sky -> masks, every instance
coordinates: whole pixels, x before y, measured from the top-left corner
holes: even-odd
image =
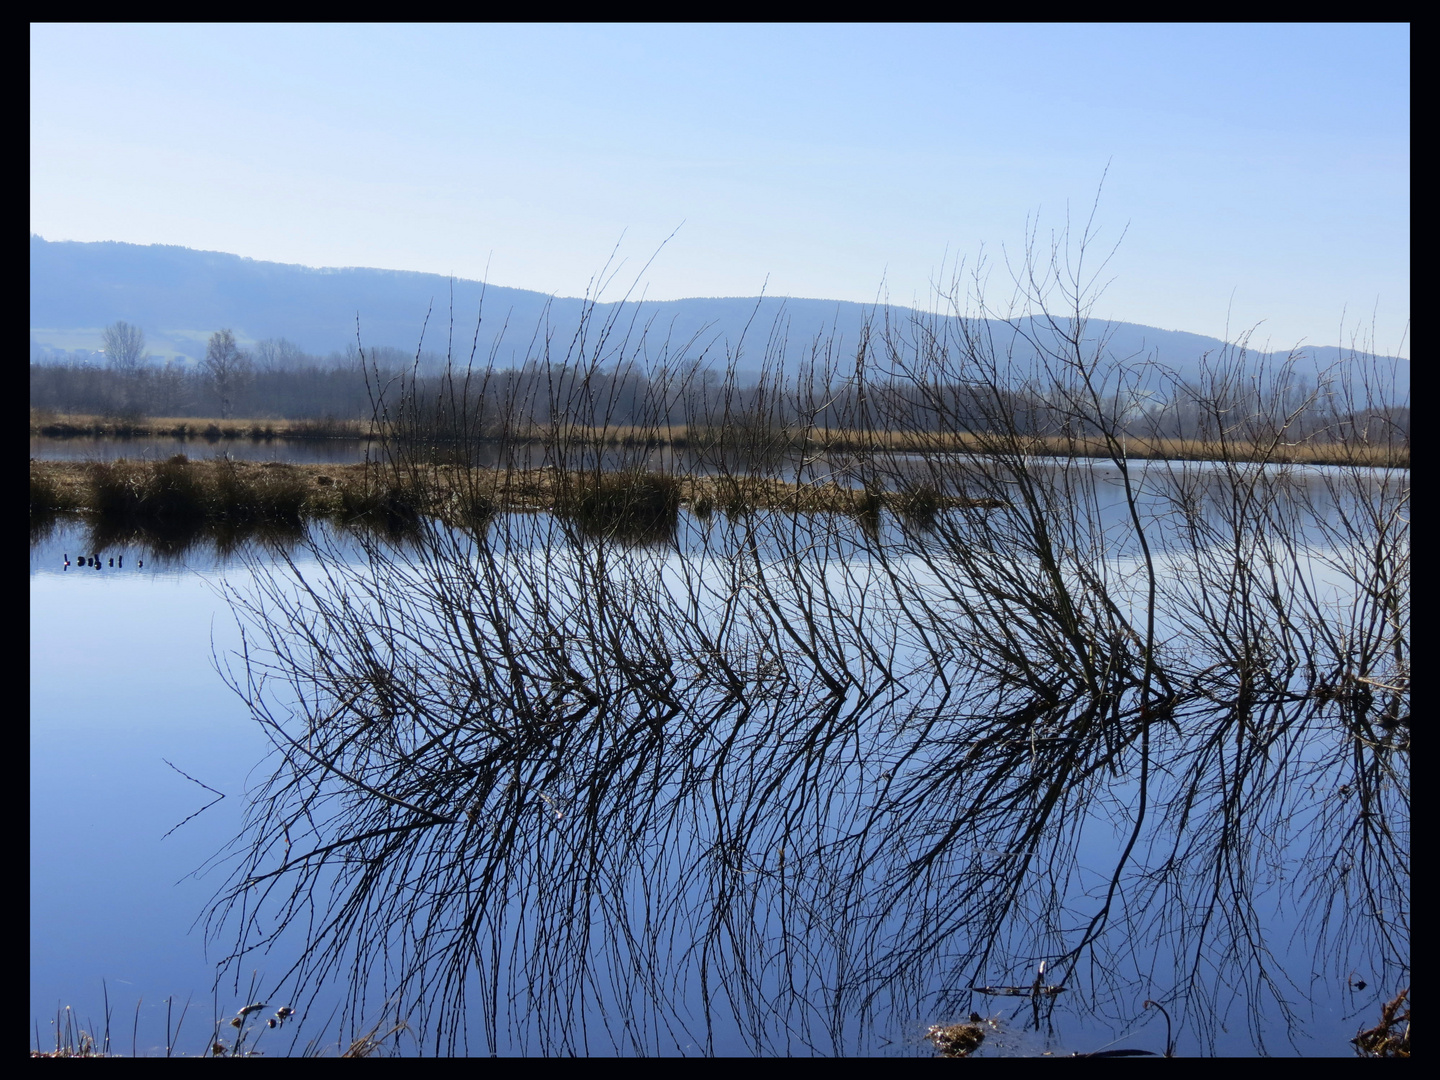
[[[1408,25],[605,24],[601,25],[31,25],[30,231],[47,239],[171,244],[309,266],[364,266],[438,273],[567,296],[640,294],[653,299],[760,294],[934,307],[959,285],[962,302],[977,280],[990,307],[1003,311],[1029,250],[1043,269],[1068,221],[1071,257],[1100,317],[1233,339],[1247,331],[1269,348],[1366,342],[1380,354],[1410,355],[1410,33]],[[1094,235],[1076,262],[1087,221]]]

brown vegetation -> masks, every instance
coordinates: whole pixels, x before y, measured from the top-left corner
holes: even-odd
[[[58,414],[48,410],[31,408],[29,435],[56,438],[164,438],[205,440],[211,442],[244,438],[259,441],[278,439],[362,439],[368,436],[367,427],[355,421],[187,418],[169,417],[121,418],[79,414]]]
[[[1361,1057],[1385,1057],[1410,1058],[1410,1010],[1407,1000],[1409,992],[1408,986],[1382,1007],[1380,1022],[1373,1028],[1360,1032],[1352,1041]]]
[[[165,462],[94,462],[38,461],[30,462],[31,516],[78,511],[117,521],[176,525],[188,522],[269,522],[297,525],[307,517],[335,517],[347,521],[381,516],[412,522],[423,513],[462,527],[482,523],[497,511],[549,511],[562,513],[601,533],[644,533],[673,526],[678,509],[688,506],[701,517],[718,508],[729,515],[764,510],[873,516],[883,509],[926,523],[944,509],[998,507],[997,499],[943,496],[928,488],[896,493],[847,488],[832,482],[796,484],[775,477],[681,476],[639,472],[564,472],[551,468],[507,470],[430,465],[400,476],[375,464],[305,465],[222,460],[190,461],[179,455]]]
[[[85,415],[61,415],[31,409],[30,435],[57,438],[161,438],[223,440],[371,439],[368,427],[356,421],[322,420],[230,420],[162,417],[128,420]],[[1409,468],[1410,442],[1328,438],[1317,435],[1278,443],[1223,439],[1135,437],[1128,440],[1126,456],[1138,460],[1273,462],[1279,464],[1341,465]],[[767,435],[767,447],[776,452],[833,453],[963,454],[984,453],[993,440],[982,433],[814,428],[791,431],[781,429]],[[704,426],[670,425],[616,425],[599,428],[571,428],[567,434],[574,442],[604,447],[698,449],[735,444],[735,435]],[[1033,436],[1026,450],[1038,457],[1108,457],[1110,451],[1102,437]],[[507,431],[505,438],[512,442],[544,442],[550,430],[537,426],[527,431]]]
[[[969,1057],[981,1044],[985,1037],[985,1030],[977,1023],[931,1026],[928,1030],[926,1036],[936,1048],[939,1057],[948,1058],[958,1058]]]

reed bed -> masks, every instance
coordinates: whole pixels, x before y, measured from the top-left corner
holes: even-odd
[[[716,509],[734,516],[763,510],[870,517],[884,510],[925,523],[947,509],[995,509],[998,499],[939,494],[932,486],[890,492],[844,487],[832,481],[803,484],[766,476],[681,476],[642,472],[565,472],[552,468],[505,470],[426,464],[398,477],[376,465],[301,465],[218,460],[190,461],[178,456],[167,461],[96,463],[33,460],[30,464],[32,521],[52,514],[80,512],[109,523],[162,527],[275,524],[295,527],[312,518],[332,518],[349,523],[377,523],[394,533],[415,527],[423,514],[464,528],[486,524],[498,512],[553,512],[578,522],[593,533],[635,538],[662,536],[673,530],[682,507],[704,517]]]
[[[30,437],[131,439],[140,438],[167,438],[213,442],[245,439],[253,441],[324,439],[365,439],[369,437],[369,426],[358,421],[325,419],[296,420],[153,417],[130,419],[72,414],[54,414],[31,409]]]
[[[1130,460],[1263,462],[1278,464],[1329,465],[1393,468],[1410,468],[1410,442],[1364,442],[1315,438],[1283,443],[1191,438],[1173,438],[1133,436],[1126,439],[1125,453]],[[961,432],[918,432],[899,430],[812,432],[805,440],[803,449],[830,452],[964,455],[984,452],[993,442],[992,435]],[[1106,459],[1113,450],[1100,436],[1032,436],[1025,448],[1036,457]]]
[[[566,433],[569,441],[598,447],[693,450],[733,447],[747,442],[775,453],[832,453],[949,454],[960,456],[985,452],[995,439],[991,433],[909,430],[902,428],[845,429],[777,427],[759,432],[706,424],[572,426]],[[1318,432],[1291,441],[1129,436],[1126,455],[1135,460],[1262,462],[1282,464],[1410,468],[1409,438],[1369,441]],[[369,425],[356,421],[318,420],[239,420],[160,418],[127,421],[91,416],[35,416],[32,409],[30,435],[57,438],[131,438],[164,437],[215,442],[241,440],[369,439],[376,437]],[[1107,458],[1111,450],[1103,437],[1032,435],[1026,450],[1037,457]],[[448,444],[469,450],[478,443],[543,444],[554,436],[548,427],[534,423],[485,436],[453,437]],[[433,456],[441,463],[459,457],[443,440],[435,443]]]

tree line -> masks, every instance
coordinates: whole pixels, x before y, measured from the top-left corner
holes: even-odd
[[[122,321],[105,328],[101,354],[50,352],[32,356],[30,368],[30,406],[35,409],[136,420],[150,416],[301,419],[359,419],[369,414],[369,400],[357,348],[323,355],[308,353],[285,338],[261,340],[251,349],[241,349],[231,329],[221,329],[210,336],[204,359],[193,365],[175,361],[158,363],[146,351],[143,331]],[[383,347],[367,352],[368,361],[396,371],[409,359],[401,350]]]
[[[243,350],[229,328],[211,334],[204,359],[195,365],[152,362],[141,329],[120,321],[104,329],[103,364],[52,355],[31,363],[31,408],[136,421],[150,417],[374,420],[377,401],[404,399],[418,430],[438,440],[525,435],[556,424],[669,438],[682,426],[692,439],[725,430],[727,445],[756,452],[835,432],[970,433],[981,436],[1003,423],[1042,438],[1087,439],[1099,433],[1092,414],[1100,407],[1116,429],[1136,437],[1263,442],[1282,432],[1287,442],[1343,439],[1409,444],[1409,404],[1384,385],[1358,385],[1356,379],[1374,379],[1374,365],[1350,364],[1312,377],[1294,363],[1256,366],[1241,342],[1206,366],[1207,386],[1140,364],[1127,377],[1078,386],[1061,379],[1014,380],[998,368],[960,371],[924,359],[955,348],[977,352],[982,342],[938,341],[935,327],[917,318],[908,325],[875,327],[852,353],[838,353],[828,341],[797,350],[782,339],[768,342],[759,376],[741,380],[734,353],[715,358],[630,353],[618,359],[553,353],[548,342],[520,366],[505,367],[380,346],[313,355],[284,338],[267,339]]]

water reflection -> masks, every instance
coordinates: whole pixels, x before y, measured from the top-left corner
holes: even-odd
[[[279,766],[257,792],[210,926],[237,964],[288,928],[312,927],[277,987],[300,998],[340,979],[356,1015],[377,998],[421,1032],[430,1051],[835,1053],[883,1050],[900,1033],[997,1007],[996,988],[1031,988],[1014,1013],[1043,1031],[1065,1016],[1134,1026],[1151,998],[1167,1008],[1186,1050],[1261,1049],[1307,1044],[1312,1009],[1328,1016],[1354,969],[1386,985],[1408,972],[1408,476],[1156,468],[1135,484],[1076,463],[1041,469],[998,465],[957,477],[931,463],[937,483],[1006,494],[998,509],[942,512],[920,529],[902,519],[771,513],[681,517],[665,544],[623,545],[549,514],[500,515],[471,533],[428,522],[400,546],[378,534],[351,536],[361,559],[316,529],[303,564],[280,551],[230,596],[247,629],[247,655],[228,675],[277,751]]]
[[[354,439],[266,440],[243,438],[209,440],[199,436],[188,439],[139,437],[127,438],[97,438],[85,437],[59,438],[32,436],[30,440],[30,456],[32,460],[87,461],[143,460],[163,461],[182,453],[196,460],[225,456],[235,460],[258,461],[282,461],[297,464],[356,464],[366,460],[367,441]]]
[[[84,570],[128,571],[221,568],[233,560],[243,548],[254,545],[264,550],[293,549],[306,536],[303,527],[291,528],[271,524],[220,526],[204,523],[176,523],[167,528],[145,527],[93,518],[82,521],[70,515],[52,515],[30,520],[31,572],[36,573],[38,552],[46,552],[52,568],[64,572]],[[57,543],[63,548],[56,554]]]

